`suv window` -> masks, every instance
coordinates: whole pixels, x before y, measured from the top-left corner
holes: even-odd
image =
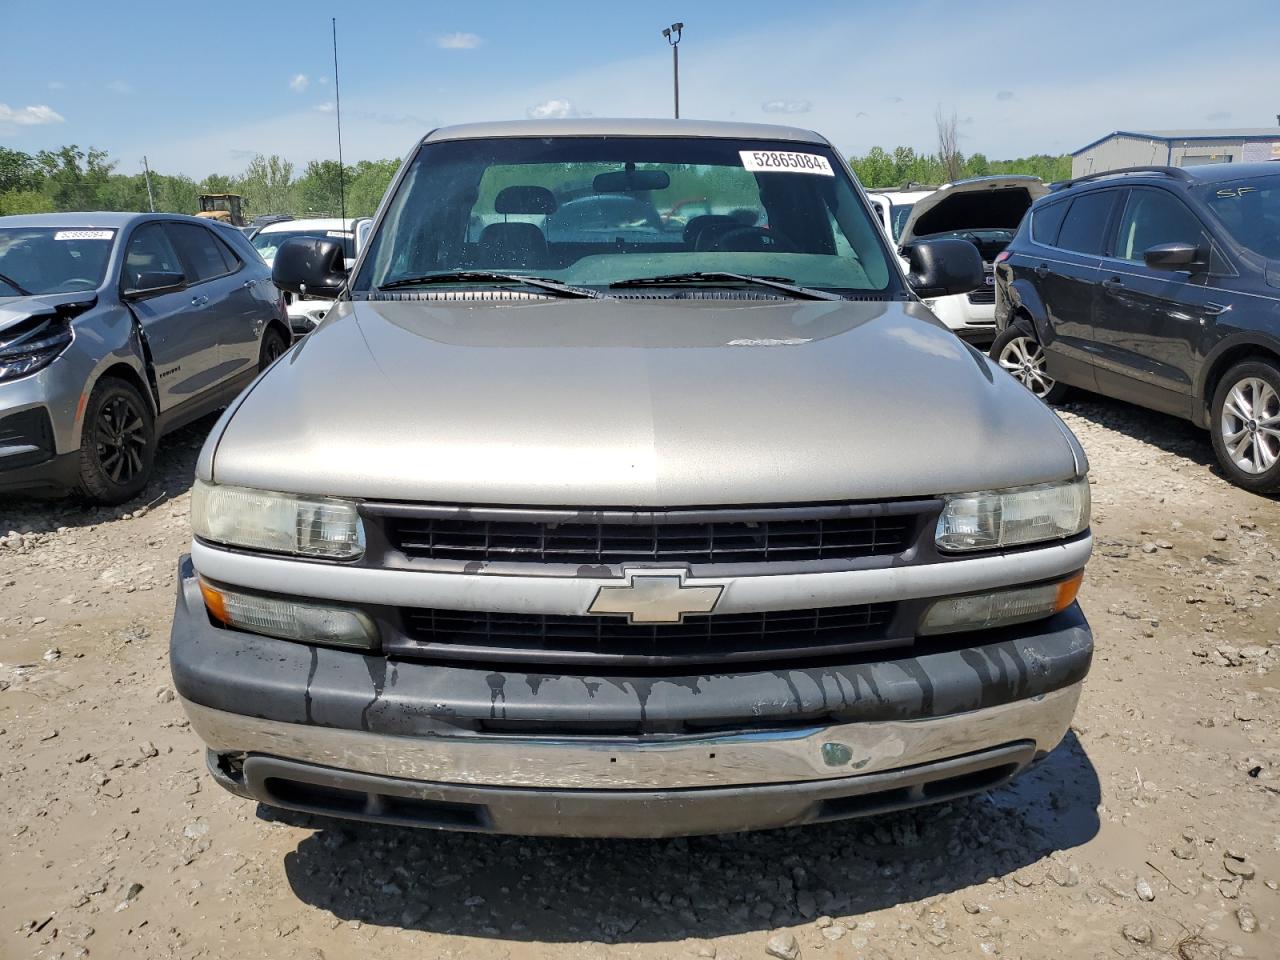
[[[1101,255],[1105,249],[1106,229],[1118,192],[1113,190],[1082,194],[1074,199],[1063,221],[1056,246],[1076,253]]]
[[[147,223],[134,230],[128,242],[123,271],[123,286],[128,289],[137,287],[142,273],[164,272],[188,275],[160,223]]]
[[[1199,245],[1203,243],[1203,227],[1197,217],[1179,200],[1167,191],[1149,188],[1141,189],[1134,188],[1130,193],[1121,219],[1114,256],[1128,261],[1142,262],[1144,251],[1158,244],[1178,242]]]
[[[223,245],[208,229],[194,224],[168,223],[167,228],[180,255],[188,266],[188,273],[192,283],[199,283],[231,272],[232,268],[228,266],[229,253],[223,254]]]
[[[1037,243],[1049,246],[1056,245],[1060,228],[1070,204],[1064,201],[1041,206],[1033,207],[1032,212],[1031,229],[1032,239]]]

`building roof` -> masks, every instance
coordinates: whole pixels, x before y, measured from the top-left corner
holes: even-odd
[[[1267,128],[1252,128],[1220,129],[1196,128],[1150,131],[1117,130],[1095,140],[1072,152],[1072,157],[1115,137],[1129,137],[1166,142],[1182,140],[1280,140],[1280,126]]]
[[[826,139],[811,130],[777,125],[681,119],[620,119],[589,118],[585,119],[537,119],[475,123],[440,128],[428,133],[422,142],[491,137],[588,136],[706,137],[778,140],[825,144]]]

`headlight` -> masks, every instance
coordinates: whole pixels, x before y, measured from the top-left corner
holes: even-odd
[[[70,325],[65,318],[40,317],[0,333],[0,382],[15,379],[37,372],[50,364],[71,344],[73,336]]]
[[[191,520],[194,533],[202,539],[243,548],[330,559],[352,560],[363,554],[365,543],[363,527],[353,500],[302,496],[227,485],[211,484],[196,480],[192,495]]]
[[[933,603],[922,617],[918,631],[921,636],[1001,627],[1046,618],[1064,610],[1074,602],[1083,578],[1083,571],[1066,580],[1054,583],[1003,589],[980,594],[942,599]]]
[[[945,551],[965,551],[999,549],[1073,536],[1088,528],[1090,515],[1090,493],[1087,478],[1082,477],[1075,480],[1006,490],[946,496],[944,507],[937,523],[935,538],[938,549]]]
[[[377,646],[377,628],[371,619],[361,611],[298,600],[247,593],[214,585],[201,578],[200,587],[207,609],[214,619],[225,625],[264,635],[290,640],[336,646],[371,649]]]

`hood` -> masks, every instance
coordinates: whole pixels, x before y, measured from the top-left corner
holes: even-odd
[[[304,493],[444,503],[641,507],[804,502],[904,497],[1044,482],[1076,474],[1076,447],[1058,418],[1019,384],[940,325],[918,304],[895,302],[637,300],[449,303],[425,301],[339,303],[319,327],[263,376],[209,438],[197,472],[207,480]]]
[[[1050,192],[1041,179],[1033,176],[1011,175],[976,178],[945,185],[915,203],[903,226],[898,242],[905,244],[922,237],[959,230],[988,229],[1016,229],[1034,200]]]
[[[35,317],[46,316],[53,316],[60,313],[69,316],[77,315],[95,304],[98,298],[95,291],[80,291],[72,293],[45,294],[11,297],[0,297],[0,331]]]

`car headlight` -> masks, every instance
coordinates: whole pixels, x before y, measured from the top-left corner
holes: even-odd
[[[16,379],[39,371],[50,364],[71,344],[73,337],[70,323],[64,318],[40,317],[0,333],[0,382]]]
[[[1074,480],[1012,489],[944,496],[945,504],[937,522],[935,541],[939,551],[967,551],[1000,549],[1073,536],[1088,528],[1090,517],[1090,492],[1087,478],[1081,477]]]
[[[377,646],[378,636],[377,627],[367,614],[351,608],[246,592],[213,584],[201,578],[200,587],[206,608],[212,617],[223,625],[281,639],[352,648],[372,649]]]
[[[201,539],[237,547],[318,558],[348,560],[362,556],[365,545],[364,529],[354,501],[335,498],[303,496],[235,486],[208,483],[197,480],[193,486],[191,516],[193,531]]]
[[[922,618],[918,630],[920,636],[996,628],[1046,618],[1067,609],[1075,600],[1083,578],[1082,571],[1063,581],[997,590],[978,594],[940,599],[929,607]]]

